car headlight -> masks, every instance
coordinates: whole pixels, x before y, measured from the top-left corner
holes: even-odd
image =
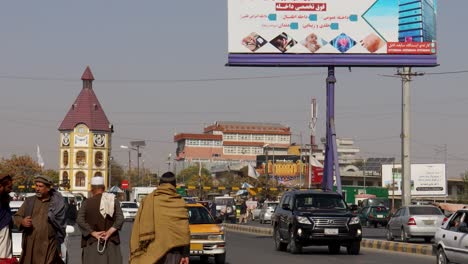
[[[297,216],[297,221],[302,224],[312,224],[308,218],[306,217],[301,216]]]
[[[350,226],[351,225],[359,224],[360,222],[360,218],[358,217],[352,217],[349,222]]]
[[[208,240],[224,240],[224,235],[222,234],[218,235],[208,235]]]

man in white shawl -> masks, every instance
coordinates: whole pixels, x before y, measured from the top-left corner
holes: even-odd
[[[81,246],[82,248],[82,264],[95,263],[114,263],[118,264],[122,263],[122,255],[120,249],[120,240],[118,232],[122,227],[124,220],[123,214],[119,203],[113,194],[105,193],[104,178],[95,176],[91,180],[91,191],[93,196],[83,202],[78,214],[77,223],[81,230],[82,236]]]

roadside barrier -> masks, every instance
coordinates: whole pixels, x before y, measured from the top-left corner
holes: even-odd
[[[399,242],[380,240],[366,239],[362,239],[361,243],[361,247],[375,249],[383,250],[416,254],[425,255],[432,255],[432,245],[426,245]],[[270,227],[260,227],[244,225],[236,224],[229,224],[225,223],[223,225],[226,231],[245,233],[269,236],[273,236],[273,229]]]

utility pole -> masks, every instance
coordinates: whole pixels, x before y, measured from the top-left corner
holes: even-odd
[[[299,147],[300,153],[300,160],[299,164],[300,168],[299,169],[300,175],[300,179],[299,188],[302,188],[303,184],[302,177],[303,179],[303,175],[302,171],[303,169],[302,152],[303,143],[302,140],[302,132],[300,132],[300,149]]]
[[[312,157],[316,147],[315,142],[316,131],[317,115],[317,106],[316,99],[312,97],[311,108],[311,121],[309,125],[311,130],[310,143],[309,162],[308,166],[309,170],[309,175],[308,186],[309,190],[311,188],[312,178],[312,165],[311,163]]]
[[[411,93],[410,88],[411,76],[419,76],[424,74],[412,73],[411,71],[411,67],[404,67],[402,72],[397,73],[401,76],[402,82],[402,121],[401,138],[402,150],[401,154],[402,174],[402,205],[411,205],[411,167],[410,144],[411,135],[410,124],[410,109],[411,99],[410,97]]]

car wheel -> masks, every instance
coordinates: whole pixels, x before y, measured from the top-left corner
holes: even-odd
[[[425,237],[424,239],[426,243],[430,243],[432,239],[432,237]]]
[[[390,228],[387,228],[386,231],[386,239],[389,241],[393,241],[394,239],[393,235],[390,230]]]
[[[404,228],[402,228],[401,231],[401,238],[402,242],[407,242],[409,241],[409,237]]]
[[[208,263],[208,256],[207,255],[203,255],[201,256],[200,257],[200,262],[204,263]]]
[[[376,221],[374,224],[374,228],[378,228],[378,223]]]
[[[264,223],[264,220],[261,218],[259,218],[259,223],[262,224]]]
[[[226,253],[222,253],[224,254],[217,254],[214,256],[215,260],[215,264],[225,264],[226,257]]]
[[[278,251],[285,251],[287,247],[287,244],[282,242],[281,241],[281,237],[280,235],[279,228],[275,228],[274,231],[274,235],[275,249]]]
[[[350,255],[359,255],[360,249],[360,241],[352,241],[347,247],[347,253]]]
[[[295,236],[294,228],[291,228],[290,230],[290,234],[288,248],[290,253],[294,254],[298,254],[302,252],[302,245],[298,242],[296,241]]]
[[[340,244],[330,244],[329,246],[328,244],[329,253],[332,254],[339,254],[340,252],[340,248],[341,248]]]
[[[444,248],[439,248],[437,254],[437,259],[436,263],[439,264],[448,264],[449,262],[447,258],[443,249]]]

